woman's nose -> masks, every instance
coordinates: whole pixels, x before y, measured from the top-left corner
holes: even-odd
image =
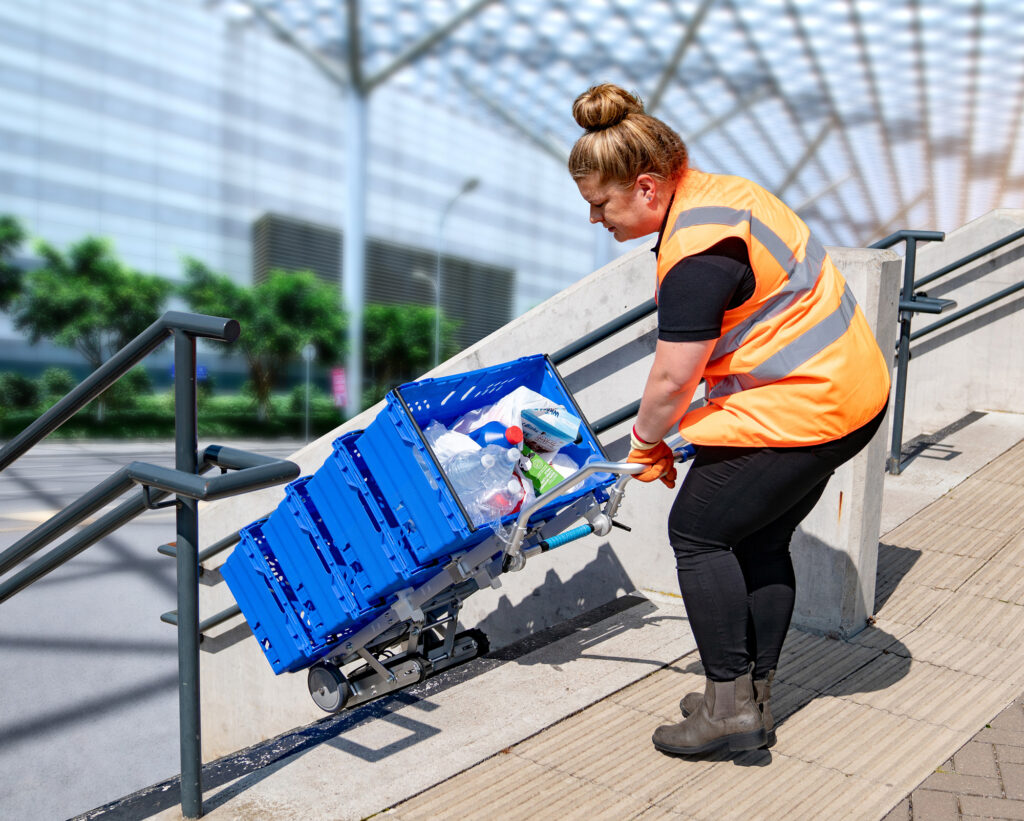
[[[593,224],[599,223],[602,219],[597,208],[591,207],[589,221]]]

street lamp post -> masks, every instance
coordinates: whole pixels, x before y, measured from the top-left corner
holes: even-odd
[[[438,366],[440,359],[441,322],[442,268],[443,246],[443,233],[446,220],[450,212],[460,197],[471,192],[479,186],[480,180],[476,177],[472,177],[465,180],[460,188],[449,200],[442,211],[438,221],[435,284],[435,331],[433,365],[434,369]]]
[[[307,343],[302,350],[302,355],[305,362],[305,444],[308,444],[310,439],[310,401],[311,363],[315,356],[315,346],[311,343]]]

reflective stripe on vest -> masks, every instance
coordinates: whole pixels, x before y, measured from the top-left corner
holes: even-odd
[[[681,213],[674,224],[672,234],[684,228],[710,224],[734,226],[746,221],[750,223],[752,236],[761,243],[787,275],[787,284],[758,311],[743,320],[719,338],[710,356],[713,360],[739,349],[755,325],[768,320],[782,312],[812,289],[820,276],[826,253],[824,246],[812,235],[807,236],[804,260],[797,262],[792,251],[782,239],[762,221],[752,218],[751,211],[712,206],[693,208]]]
[[[747,373],[729,375],[716,384],[708,394],[708,398],[715,398],[735,393],[739,391],[768,384],[782,379],[841,337],[849,327],[858,303],[846,284],[838,307],[829,315]]]

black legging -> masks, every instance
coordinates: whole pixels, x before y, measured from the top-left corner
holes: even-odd
[[[789,547],[794,530],[819,500],[833,471],[860,451],[873,437],[885,416],[885,408],[873,420],[836,441],[802,447],[727,447],[701,446],[682,484],[669,516],[669,538],[675,553],[681,593],[707,678],[727,682],[747,673],[749,661],[755,661],[754,678],[761,678],[776,667],[795,604],[795,580]]]

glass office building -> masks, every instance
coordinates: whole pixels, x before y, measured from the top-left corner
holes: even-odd
[[[112,238],[119,256],[131,267],[179,281],[183,256],[192,256],[241,283],[253,282],[255,229],[262,218],[341,234],[346,185],[344,92],[301,54],[268,31],[199,0],[36,0],[0,3],[0,193],[0,212],[16,215],[31,234],[62,247],[91,233]],[[465,345],[593,270],[605,250],[596,242],[583,204],[562,165],[531,143],[474,123],[455,110],[444,110],[401,84],[389,84],[372,97],[369,120],[367,300],[433,302],[434,261],[441,244],[452,287],[444,289],[446,309],[470,329],[458,340]],[[8,367],[12,359],[72,360],[73,355],[44,347],[27,351],[5,315],[0,315],[0,338]],[[480,182],[451,208],[439,237],[441,213],[467,180]],[[474,274],[494,282],[493,293],[481,287],[468,297],[461,286]]]

